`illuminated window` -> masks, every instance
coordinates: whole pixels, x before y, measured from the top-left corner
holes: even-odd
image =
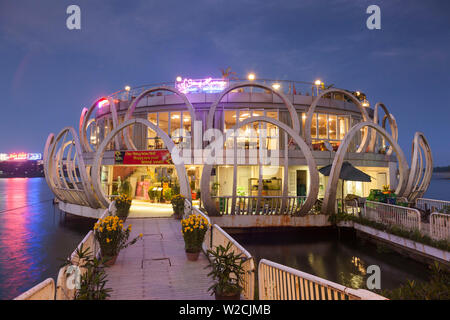
[[[319,138],[320,139],[328,139],[327,130],[327,115],[323,114],[319,114],[318,117]]]
[[[329,139],[332,140],[336,140],[337,138],[337,116],[335,115],[329,115],[328,118],[328,127]]]
[[[318,114],[314,113],[312,118],[311,131],[311,137],[313,138],[317,138],[317,115]]]

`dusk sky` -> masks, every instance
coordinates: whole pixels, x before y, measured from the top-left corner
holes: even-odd
[[[220,68],[230,67],[242,77],[252,70],[259,78],[310,81],[320,77],[327,85],[333,83],[336,87],[364,91],[372,105],[382,101],[398,121],[400,144],[409,160],[414,133],[421,130],[430,142],[436,166],[450,165],[450,96],[450,0],[391,0],[387,1],[343,0],[330,1],[314,0],[270,1],[193,0],[189,1],[111,0],[106,1],[60,0],[0,0],[0,90],[1,104],[0,127],[0,152],[42,152],[48,133],[58,133],[65,126],[77,127],[81,109],[90,106],[96,98],[122,89],[125,85],[136,86],[151,83],[173,81],[177,75],[194,78],[220,77]],[[373,3],[381,7],[381,30],[368,30],[366,26],[366,8]],[[66,26],[66,9],[71,3],[81,7],[81,30],[68,30]]]

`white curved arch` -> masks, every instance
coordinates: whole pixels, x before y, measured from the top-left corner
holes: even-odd
[[[160,86],[158,87],[154,87],[147,90],[143,92],[133,100],[131,104],[127,110],[124,118],[124,122],[130,120],[140,100],[150,93],[157,91],[166,91],[171,92],[175,94],[182,99],[188,110],[191,116],[191,123],[192,133],[195,132],[196,118],[195,111],[193,106],[187,98],[185,94],[174,88],[165,86]],[[124,136],[125,144],[129,150],[137,150],[134,144],[130,135],[130,130],[124,130]]]
[[[82,205],[87,205],[93,208],[99,208],[101,206],[93,192],[90,178],[87,173],[79,140],[76,131],[71,127],[64,127],[56,137],[51,133],[47,139],[44,154],[44,168],[47,182],[52,191],[56,191],[55,196],[62,201]],[[63,162],[63,157],[65,150],[69,145],[71,150],[75,147],[76,160],[78,163],[78,169],[81,181],[82,189],[79,189],[76,182],[72,187],[68,186],[67,182],[64,177],[63,166],[66,166],[69,179],[76,175],[76,168],[70,156]],[[65,141],[68,134],[72,136],[72,140]],[[57,149],[57,145],[61,142],[61,147]]]
[[[311,151],[299,134],[287,125],[275,119],[261,116],[248,118],[240,122],[227,132],[223,140],[215,140],[210,145],[214,147],[219,146],[225,142],[232,135],[234,131],[250,123],[257,122],[265,122],[273,124],[283,130],[294,139],[294,140],[300,148],[304,155],[309,169],[310,181],[310,190],[306,200],[302,206],[298,213],[300,215],[309,212],[315,203],[317,197],[319,186],[319,178],[316,163]],[[201,182],[201,195],[202,201],[209,215],[219,215],[219,214],[212,200],[209,183],[212,169],[213,157],[211,153],[209,153],[207,161],[203,168]],[[236,163],[236,156],[233,161]]]
[[[392,136],[397,143],[398,141],[398,128],[397,123],[394,116],[389,112],[386,106],[383,103],[379,102],[374,106],[374,115],[373,122],[378,125],[379,115],[379,108],[381,107],[385,114],[382,121],[382,128],[386,130],[386,119],[388,120],[391,128]],[[376,141],[376,130],[371,130],[370,140],[368,146],[368,152],[374,152]],[[386,153],[387,155],[391,155],[394,149],[390,146]]]
[[[321,211],[324,214],[330,214],[335,213],[336,189],[345,155],[350,144],[355,135],[363,128],[367,127],[375,129],[380,134],[386,138],[393,148],[396,153],[398,160],[400,174],[399,183],[395,192],[395,193],[403,197],[409,172],[409,167],[406,161],[403,151],[390,134],[380,126],[370,121],[362,122],[357,124],[351,128],[342,141],[335,155],[326,189]]]
[[[110,201],[104,192],[101,186],[100,175],[101,162],[106,148],[109,142],[123,130],[132,125],[139,123],[155,131],[162,139],[172,155],[179,154],[179,150],[170,137],[160,128],[146,119],[135,118],[123,122],[118,127],[113,129],[102,142],[96,152],[95,155],[91,172],[93,187],[98,196],[103,206],[107,207],[110,205]],[[192,198],[187,175],[183,160],[181,158],[180,161],[173,161],[175,166],[180,184],[180,192],[190,203]]]
[[[263,84],[251,82],[243,82],[229,86],[222,92],[211,106],[208,113],[206,127],[208,129],[213,129],[213,121],[215,112],[218,105],[226,94],[236,89],[246,87],[255,87],[260,88],[271,91],[281,99],[287,108],[291,116],[293,130],[298,134],[300,134],[300,126],[298,116],[296,111],[294,107],[287,97],[283,93],[273,89],[272,87]]]
[[[328,94],[333,93],[340,93],[346,96],[352,100],[352,101],[359,109],[363,118],[363,122],[371,121],[367,112],[360,102],[357,98],[347,91],[339,89],[332,88],[324,91],[316,97],[309,108],[306,116],[305,125],[303,129],[303,136],[306,142],[310,146],[312,146],[311,128],[312,122],[312,118],[316,109],[317,105],[322,97]],[[366,130],[364,134],[357,152],[362,152],[367,144],[368,138],[368,131]]]
[[[82,146],[83,152],[93,152],[93,151],[88,141],[87,136],[87,129],[89,120],[94,110],[98,105],[99,102],[103,100],[108,100],[110,108],[110,111],[112,115],[113,126],[114,128],[118,126],[118,117],[115,103],[113,98],[109,97],[101,97],[95,101],[89,109],[83,108],[80,118],[80,122],[79,133],[80,139]],[[115,140],[116,149],[120,149],[119,138],[118,140],[118,136]]]
[[[408,182],[405,191],[405,195],[407,196],[409,201],[413,201],[418,198],[422,197],[427,190],[431,180],[433,169],[433,159],[430,147],[426,138],[422,132],[416,132],[413,141],[412,149],[411,166],[410,175],[409,173]],[[425,158],[425,170],[423,173],[423,161],[421,151],[422,148]]]

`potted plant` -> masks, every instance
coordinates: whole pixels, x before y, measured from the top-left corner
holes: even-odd
[[[128,196],[129,197],[131,197],[131,194],[132,190],[130,182],[127,180],[126,180],[122,182],[119,189],[120,193],[120,194],[124,194]]]
[[[80,273],[74,275],[79,278],[74,280],[78,282],[78,285],[74,293],[73,298],[75,300],[104,300],[108,298],[112,289],[106,287],[107,281],[107,275],[104,269],[105,267],[105,261],[94,256],[90,248],[88,246],[85,250],[82,243],[81,246],[75,250],[75,265],[71,257],[67,258],[63,266],[68,266],[65,274],[67,282],[69,276],[78,269]]]
[[[155,202],[156,194],[156,190],[155,192],[154,188],[150,188],[148,191],[148,194],[150,202],[153,202],[151,203]]]
[[[163,192],[163,196],[166,202],[171,202],[173,196],[172,189],[170,188],[166,188]]]
[[[125,228],[123,225],[123,221],[117,216],[108,216],[103,219],[100,219],[94,226],[94,235],[100,246],[101,252],[101,256],[104,258],[109,259],[106,263],[106,265],[110,266],[114,264],[120,251],[121,250],[135,243],[138,239],[142,238],[142,234],[128,242],[129,237],[131,230],[131,225]]]
[[[174,214],[174,218],[178,219],[182,219],[181,218],[184,212],[184,207],[185,197],[179,194],[176,195],[171,198],[171,202],[173,209]]]
[[[120,196],[115,199],[116,215],[124,221],[126,220],[129,214],[130,206],[131,208],[132,199],[128,196],[125,194],[121,194]]]
[[[240,300],[240,295],[243,289],[242,284],[244,272],[243,265],[245,259],[242,255],[242,253],[237,254],[231,249],[232,243],[228,242],[225,248],[221,244],[213,250],[208,250],[207,254],[209,261],[209,266],[213,270],[207,275],[212,277],[215,283],[208,289],[214,295],[216,300]]]
[[[182,232],[185,244],[185,250],[188,261],[196,261],[198,258],[201,251],[204,238],[209,226],[209,224],[206,218],[199,214],[192,214],[188,218],[181,221]]]

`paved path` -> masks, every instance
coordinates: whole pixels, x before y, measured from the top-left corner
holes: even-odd
[[[211,284],[211,280],[206,276],[210,268],[204,269],[208,264],[205,256],[201,253],[198,261],[192,262],[187,260],[184,250],[184,243],[180,228],[180,221],[172,218],[129,219],[125,222],[132,225],[132,232],[130,238],[142,233],[144,239],[121,251],[115,264],[107,270],[109,280],[107,286],[113,289],[110,299],[121,300],[142,300],[153,299],[176,300],[195,299],[204,300],[213,298],[207,290]]]
[[[173,210],[171,204],[155,203],[151,203],[147,201],[141,200],[133,200],[131,205],[129,214],[129,218],[159,218],[163,217],[168,218],[173,215]]]

